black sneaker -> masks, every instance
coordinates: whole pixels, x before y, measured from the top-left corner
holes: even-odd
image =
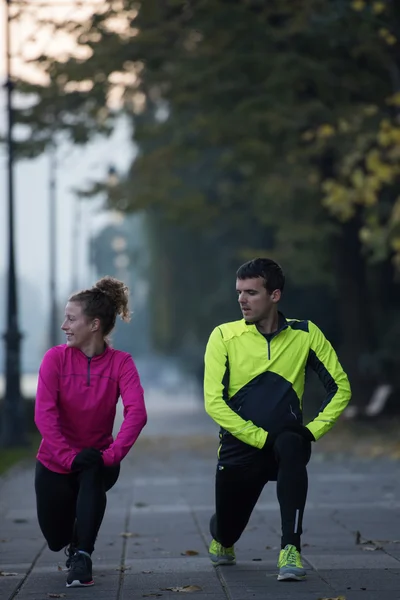
[[[85,587],[95,585],[92,576],[92,559],[87,555],[79,552],[75,552],[70,560],[69,572],[67,577],[66,586],[69,587]]]

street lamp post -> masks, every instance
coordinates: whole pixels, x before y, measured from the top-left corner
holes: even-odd
[[[3,401],[2,422],[2,432],[1,441],[3,446],[14,446],[26,444],[25,434],[23,401],[20,386],[20,355],[21,335],[18,324],[18,312],[14,241],[14,155],[13,132],[13,116],[12,95],[13,87],[11,75],[11,41],[10,22],[11,18],[10,11],[11,0],[6,0],[6,68],[7,114],[8,118],[7,137],[8,161],[7,171],[8,187],[8,269],[7,282],[8,286],[7,305],[7,330],[4,336],[5,344],[5,392]]]
[[[49,243],[50,261],[49,265],[50,275],[50,312],[49,335],[50,347],[57,345],[58,337],[57,301],[56,278],[57,242],[56,238],[57,212],[56,206],[57,194],[56,178],[57,168],[57,147],[54,141],[50,146],[49,169]]]
[[[80,262],[79,258],[80,254],[81,222],[82,218],[81,203],[79,196],[76,194],[74,198],[74,202],[72,242],[71,269],[71,293],[78,291],[81,282],[79,268]]]

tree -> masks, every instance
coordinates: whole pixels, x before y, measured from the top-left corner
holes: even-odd
[[[398,100],[398,43],[393,31],[398,30],[400,9],[393,3],[335,0],[274,1],[266,3],[255,0],[175,0],[136,2],[127,0],[111,2],[86,22],[64,25],[87,52],[87,58],[70,58],[64,62],[43,56],[38,59],[48,74],[50,86],[23,86],[22,91],[37,94],[31,113],[20,113],[25,123],[44,133],[49,97],[59,104],[57,126],[77,142],[83,142],[99,131],[108,132],[114,113],[105,107],[118,79],[125,110],[131,117],[140,154],[109,202],[125,210],[147,209],[157,216],[153,226],[177,243],[176,225],[165,225],[166,220],[180,223],[179,235],[186,248],[192,247],[186,227],[207,232],[209,256],[217,257],[222,239],[228,243],[225,266],[231,268],[233,258],[268,252],[290,265],[299,285],[329,284],[336,294],[346,360],[360,400],[369,381],[359,367],[361,355],[369,356],[381,339],[379,326],[366,331],[365,323],[373,323],[373,316],[383,312],[382,303],[372,292],[378,276],[370,260],[385,264],[385,286],[392,276],[386,264],[393,256],[398,265],[398,128],[396,124]],[[162,260],[179,265],[177,246],[169,243]]]

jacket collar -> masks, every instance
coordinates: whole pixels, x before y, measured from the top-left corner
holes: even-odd
[[[289,326],[286,318],[282,312],[278,311],[278,329],[270,334],[261,334],[257,328],[255,324],[246,322],[245,319],[242,319],[243,332],[250,331],[257,334],[265,335],[269,335],[271,338],[276,336]]]
[[[87,356],[83,351],[78,348],[74,347],[70,348],[70,350],[74,352],[76,355],[91,361],[96,360],[101,360],[110,353],[110,348],[108,344],[105,344],[105,347],[102,353],[100,354],[95,355],[91,357]]]

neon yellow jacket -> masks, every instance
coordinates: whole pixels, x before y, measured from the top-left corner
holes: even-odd
[[[204,389],[206,411],[221,428],[219,456],[221,460],[236,462],[236,458],[250,456],[263,447],[269,432],[274,432],[285,424],[302,423],[302,400],[305,384],[306,368],[310,367],[317,373],[326,390],[326,396],[316,417],[307,426],[316,440],[329,431],[349,402],[351,395],[350,384],[334,350],[319,328],[313,322],[287,319],[279,312],[279,327],[277,332],[265,336],[258,331],[255,325],[247,323],[243,320],[222,324],[212,331],[205,351],[205,366]]]

